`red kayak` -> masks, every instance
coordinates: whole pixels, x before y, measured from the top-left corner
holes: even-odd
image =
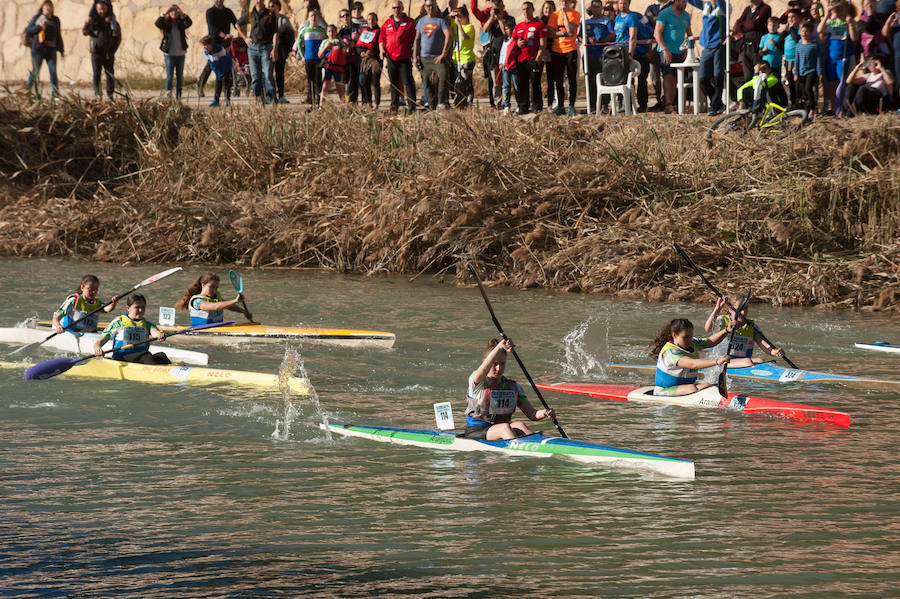
[[[711,408],[729,409],[750,414],[764,414],[803,422],[822,423],[842,427],[850,427],[850,415],[840,411],[794,403],[730,393],[727,398],[722,397],[714,385],[692,394],[681,396],[665,396],[653,395],[654,386],[640,387],[617,385],[607,385],[587,383],[566,383],[544,384],[538,383],[537,388],[547,390],[584,395],[596,398],[623,401],[631,401],[671,405]]]

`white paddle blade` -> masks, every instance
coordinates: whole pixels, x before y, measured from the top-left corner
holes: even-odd
[[[155,282],[167,277],[179,271],[183,270],[182,267],[177,267],[170,269],[152,276],[142,281],[136,285],[134,289],[137,289]]]
[[[450,402],[434,403],[433,405],[437,427],[440,430],[451,430],[455,428],[454,420]]]

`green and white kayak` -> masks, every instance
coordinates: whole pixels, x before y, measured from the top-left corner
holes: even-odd
[[[441,450],[462,451],[483,451],[522,456],[543,457],[560,456],[584,463],[595,464],[614,469],[659,474],[669,478],[693,480],[695,476],[694,463],[691,461],[551,436],[538,433],[507,441],[483,441],[458,437],[451,431],[440,431],[343,424],[323,424],[319,427],[340,435],[358,437],[379,441]]]

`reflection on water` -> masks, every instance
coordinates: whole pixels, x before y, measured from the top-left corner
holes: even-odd
[[[571,437],[692,459],[698,474],[694,482],[655,480],[566,461],[445,452],[329,436],[317,426],[323,420],[426,428],[433,425],[432,403],[449,400],[461,422],[466,379],[494,331],[477,291],[393,278],[346,277],[316,272],[250,271],[243,278],[257,317],[274,324],[297,322],[395,331],[398,344],[390,351],[272,345],[210,349],[211,363],[229,368],[309,374],[316,399],[240,390],[100,381],[24,381],[17,370],[1,370],[0,425],[0,568],[5,594],[114,596],[411,596],[886,597],[896,594],[898,520],[897,392],[813,385],[731,382],[743,392],[847,410],[854,416],[851,429],[832,429],[719,411],[636,405],[547,393]],[[649,363],[643,349],[660,324],[680,314],[702,322],[710,305],[653,305],[566,294],[490,289],[493,305],[533,377],[541,382],[570,378],[646,385],[641,375],[602,372],[603,359]],[[897,357],[852,350],[853,341],[900,337],[896,321],[881,315],[753,308],[755,316],[804,368],[896,378]],[[0,261],[0,324],[8,325],[35,311],[49,312],[88,267],[101,277],[103,290],[126,287],[158,270],[60,261]],[[146,290],[152,305],[170,305],[192,276],[159,282]],[[56,355],[38,348],[26,355],[33,363]],[[523,379],[513,363],[509,375]]]

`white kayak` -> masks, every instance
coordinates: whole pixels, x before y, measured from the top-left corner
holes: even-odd
[[[853,345],[857,348],[890,353],[900,353],[900,345],[890,344],[886,342],[872,342],[870,343],[858,342]]]
[[[93,347],[100,333],[74,333],[67,332],[56,335],[40,346],[85,355],[93,353]],[[24,327],[8,327],[0,329],[0,342],[15,345],[25,345],[42,341],[47,338],[52,331],[48,329],[39,329]],[[172,346],[151,345],[149,350],[153,353],[164,352],[172,362],[203,366],[207,365],[209,361],[206,353],[188,350]]]

